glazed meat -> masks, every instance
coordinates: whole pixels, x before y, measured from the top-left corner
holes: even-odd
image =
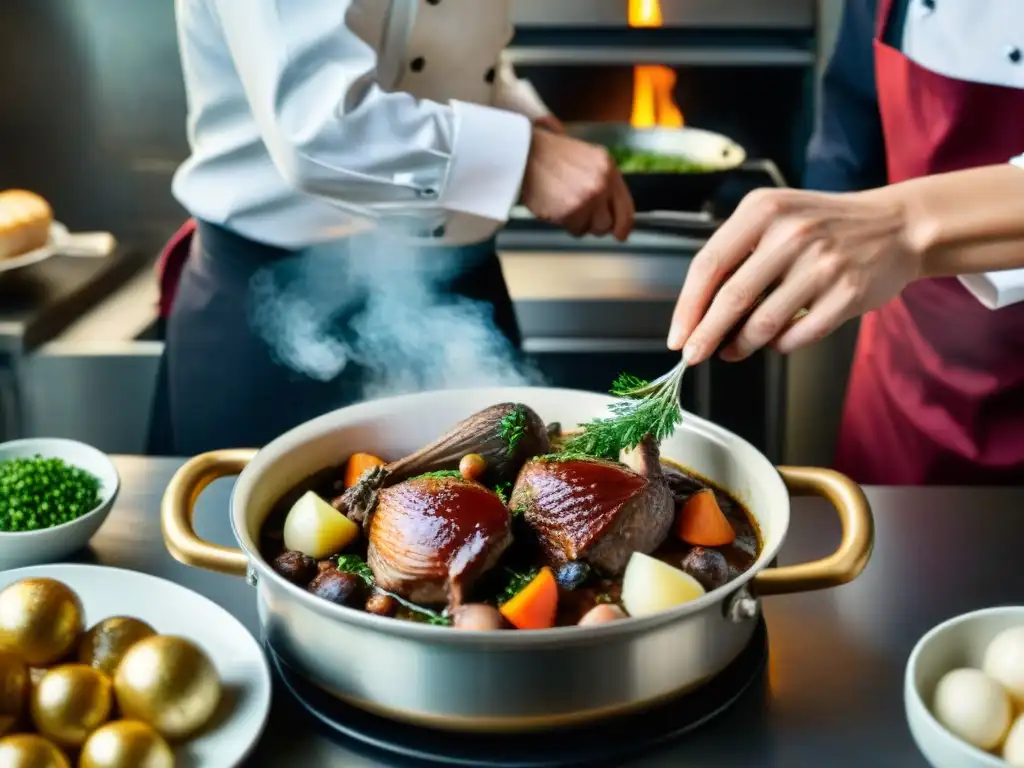
[[[486,408],[461,421],[434,442],[403,458],[384,466],[371,469],[353,486],[332,501],[333,505],[357,523],[364,524],[368,512],[376,503],[376,494],[380,489],[422,474],[456,469],[466,454],[477,454],[485,461],[485,470],[479,480],[490,487],[514,481],[521,467],[530,457],[549,453],[551,449],[548,431],[539,415],[525,404],[503,403]]]
[[[621,575],[633,551],[651,553],[664,541],[670,529],[674,514],[672,496],[662,472],[657,444],[647,437],[630,458],[636,470],[619,463],[589,458],[537,458],[527,463],[521,471],[510,501],[512,510],[522,510],[526,521],[535,532],[546,559],[554,565],[582,559],[607,576]]]
[[[438,474],[419,477],[379,490],[375,507],[367,521],[369,543],[367,561],[379,587],[419,604],[447,604],[453,608],[462,604],[465,591],[480,575],[492,567],[512,541],[510,513],[498,496],[480,484],[451,476]]]
[[[513,482],[526,459],[551,451],[546,425],[538,414],[526,405],[514,403],[502,403],[482,410],[458,423],[436,441],[409,456],[388,465],[390,481],[395,482],[423,473],[457,468],[462,457],[468,454],[479,454],[485,461],[487,467],[480,481],[490,486],[503,482]]]

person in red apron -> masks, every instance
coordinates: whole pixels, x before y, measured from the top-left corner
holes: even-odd
[[[843,322],[864,312],[842,419],[836,467],[864,484],[1020,484],[1024,479],[1024,302],[992,309],[975,296],[956,275],[990,273],[1024,288],[1024,273],[1000,271],[1024,267],[1024,170],[1018,156],[1024,149],[1024,63],[1024,5],[993,0],[879,0],[873,15],[863,0],[848,0],[844,24],[826,82],[825,115],[816,141],[819,152],[829,153],[834,171],[822,186],[840,191],[870,187],[875,164],[883,157],[889,186],[843,194],[789,190],[765,191],[751,196],[698,254],[680,297],[668,343],[696,363],[714,352],[728,328],[772,285],[723,357],[736,360],[769,343],[785,353],[821,338]],[[864,81],[866,44],[872,39],[875,95]],[[860,145],[822,140],[829,127],[862,138]],[[853,119],[841,122],[829,114],[829,89]],[[881,131],[871,130],[873,112]],[[862,25],[872,19],[873,35]],[[801,307],[810,311],[794,322]]]

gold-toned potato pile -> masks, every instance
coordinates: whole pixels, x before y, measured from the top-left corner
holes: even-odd
[[[75,760],[80,768],[172,768],[175,760],[170,744],[188,739],[209,723],[221,701],[221,682],[210,658],[188,639],[157,634],[153,628],[138,619],[119,616],[104,619],[85,631],[83,610],[77,595],[64,583],[43,577],[21,580],[0,591],[0,767],[11,768],[70,768]]]

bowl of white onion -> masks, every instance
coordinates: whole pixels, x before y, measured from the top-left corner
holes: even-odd
[[[1024,607],[998,607],[973,612],[953,618],[932,629],[917,643],[910,656],[905,674],[904,693],[906,711],[911,733],[921,752],[934,768],[999,768],[1024,766]]]

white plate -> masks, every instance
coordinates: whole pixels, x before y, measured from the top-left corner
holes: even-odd
[[[55,222],[51,225],[50,234],[50,239],[46,246],[8,259],[0,259],[0,273],[30,266],[50,258],[57,252],[56,243],[68,237],[69,232],[62,224]]]
[[[0,273],[26,267],[40,262],[58,253],[65,256],[94,257],[106,257],[116,249],[116,239],[108,232],[88,232],[71,234],[64,225],[54,221],[51,225],[49,242],[43,247],[12,258],[0,260]]]
[[[271,703],[271,678],[268,664],[260,646],[247,629],[224,609],[199,594],[166,580],[138,572],[101,566],[70,564],[55,564],[28,567],[0,572],[0,589],[23,578],[46,577],[60,580],[77,593],[84,607],[86,627],[108,617],[118,615],[135,617],[150,624],[161,634],[173,634],[193,640],[208,653],[223,681],[226,699],[232,704],[213,729],[176,748],[178,768],[231,768],[238,765],[252,750],[264,728]]]

